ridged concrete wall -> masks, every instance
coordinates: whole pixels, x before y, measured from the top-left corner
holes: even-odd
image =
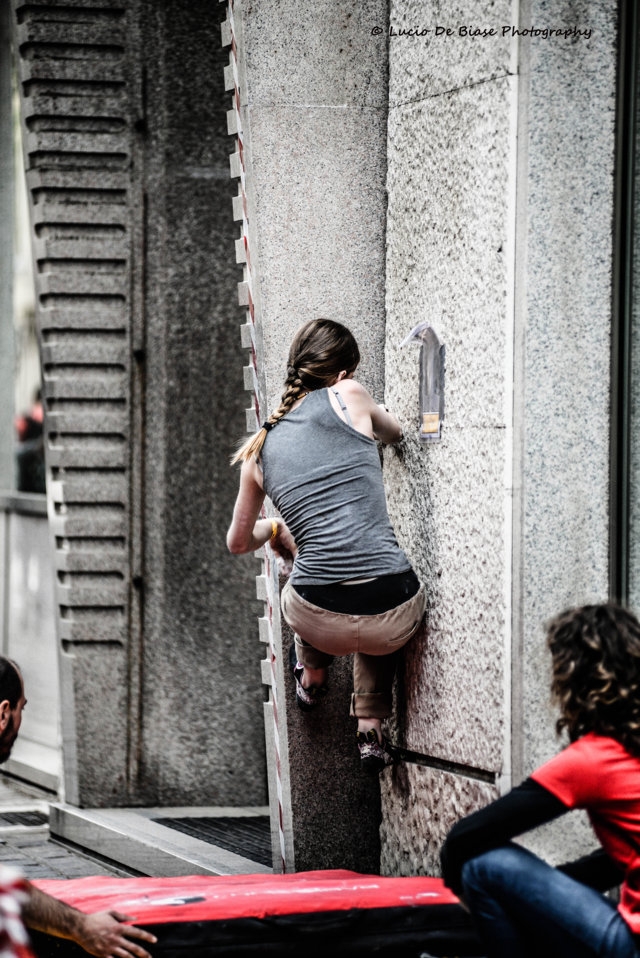
[[[13,238],[15,211],[13,125],[11,79],[11,9],[5,2],[0,9],[0,219],[3,225],[0,241],[0,365],[0,486],[4,491],[14,489],[16,472],[14,456],[15,431],[14,420],[15,411],[14,368],[15,339],[13,324],[13,283],[14,259]]]
[[[139,0],[47,0],[37,5],[14,0],[13,10],[37,278],[38,321],[42,345],[50,523],[56,549],[58,624],[62,663],[63,736],[67,800],[85,805],[152,804],[263,804],[266,799],[259,656],[257,652],[252,560],[238,563],[230,580],[224,537],[235,491],[226,463],[243,425],[241,350],[235,319],[237,270],[226,245],[232,229],[218,7],[205,2],[156,3]]]
[[[88,760],[79,724],[91,741],[101,740],[103,716],[94,707],[100,688],[110,687],[114,712],[129,716],[126,646],[131,624],[131,464],[130,393],[132,358],[130,293],[132,261],[132,208],[126,204],[131,191],[132,125],[129,119],[132,108],[126,83],[126,3],[111,3],[100,9],[85,1],[73,11],[64,2],[36,6],[14,3],[27,182],[30,198],[43,375],[50,524],[55,543],[59,638],[62,644],[66,788],[72,801],[101,792],[106,801],[121,802],[128,792],[129,769],[122,759],[129,749],[129,727],[125,721],[113,729],[99,764]],[[140,636],[130,637],[133,648]]]

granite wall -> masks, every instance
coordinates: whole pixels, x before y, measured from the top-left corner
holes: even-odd
[[[261,3],[231,2],[224,33],[233,50],[226,82],[238,105],[230,127],[240,143],[232,167],[242,186],[235,208],[243,223],[245,273],[239,299],[249,307],[244,342],[253,349],[244,379],[256,398],[247,418],[250,430],[277,401],[290,334],[303,319],[327,311],[350,324],[364,346],[363,381],[402,418],[406,439],[385,453],[385,476],[393,524],[429,591],[427,629],[408,649],[399,683],[393,735],[421,756],[420,764],[403,766],[382,775],[381,866],[388,873],[437,872],[438,848],[454,820],[508,788],[559,747],[552,728],[542,622],[561,607],[608,595],[609,359],[616,41],[616,13],[610,3],[508,2],[442,4],[394,0],[390,4],[290,6],[281,2],[275,20]],[[267,714],[272,800],[280,821],[281,868],[324,867],[354,863],[352,845],[376,855],[377,791],[368,831],[351,831],[334,817],[361,805],[353,761],[338,756],[348,682],[342,665],[335,670],[333,705],[323,720],[297,715],[283,660],[289,638],[278,617],[278,579],[268,551],[258,588],[267,605],[260,629],[269,653],[262,672],[272,689]],[[419,349],[400,344],[418,321],[430,321],[445,344],[445,418],[441,442],[424,445],[418,438]],[[584,845],[585,829],[579,820],[565,827],[561,843],[553,833],[534,836],[533,843],[568,854]],[[330,794],[316,770],[342,785]],[[386,244],[384,311],[381,252]]]
[[[573,5],[573,17],[580,27],[593,30],[590,41],[554,45],[530,44],[525,82],[528,88],[528,192],[519,228],[526,240],[527,266],[519,290],[525,322],[525,349],[522,353],[520,407],[522,448],[521,601],[524,621],[523,636],[522,771],[526,773],[549,753],[549,744],[540,733],[543,713],[534,705],[544,667],[538,655],[541,622],[569,603],[606,599],[608,591],[609,365],[611,313],[613,186],[616,89],[617,25],[615,4],[587,2]],[[538,21],[548,4],[533,4],[532,16]]]
[[[225,9],[205,0],[144,4],[142,47],[146,80],[146,134],[144,150],[146,213],[145,305],[146,313],[146,362],[142,525],[146,568],[143,671],[142,774],[162,804],[265,805],[266,780],[254,576],[258,567],[253,557],[230,558],[224,541],[236,493],[236,480],[228,460],[244,430],[241,341],[237,321],[237,282],[241,275],[233,256],[234,228],[231,199],[234,191],[229,175],[223,67],[226,57],[220,46],[220,23]]]
[[[445,11],[438,3],[391,2],[389,123],[386,398],[409,427],[402,449],[386,453],[386,472],[393,519],[431,593],[426,637],[407,654],[404,682],[405,699],[396,721],[409,746],[443,764],[443,772],[416,767],[387,777],[383,795],[383,867],[384,871],[438,870],[437,849],[454,819],[518,780],[558,747],[552,728],[542,622],[561,607],[608,596],[609,356],[616,23],[609,3],[463,3]],[[432,321],[446,347],[445,414],[442,442],[425,447],[417,438],[417,350],[399,344],[416,321]],[[531,37],[501,27],[532,27],[592,30],[591,36]],[[424,39],[400,34],[416,25],[432,30]],[[468,26],[497,33],[472,36]],[[561,854],[572,854],[566,833]],[[584,834],[578,825],[575,842],[580,847]]]
[[[543,44],[532,38],[523,51],[523,88],[528,130],[526,142],[527,186],[518,210],[518,238],[523,247],[518,261],[517,306],[522,346],[517,349],[515,418],[517,433],[515,484],[520,492],[514,526],[514,659],[513,770],[517,781],[559,749],[553,729],[555,713],[548,696],[549,664],[544,641],[543,623],[567,606],[605,600],[609,597],[610,447],[610,367],[613,273],[614,180],[616,133],[617,5],[583,0],[568,9],[563,4],[531,2],[530,22],[550,22],[591,31],[590,38]],[[539,840],[550,854],[568,855],[593,841],[576,820],[561,831],[544,833]]]
[[[390,36],[389,153],[388,190],[386,400],[406,425],[406,438],[399,451],[386,454],[386,474],[392,518],[430,595],[426,634],[408,650],[398,724],[408,746],[424,755],[461,766],[457,774],[416,767],[400,774],[387,773],[384,791],[383,870],[437,870],[437,849],[448,826],[473,805],[496,794],[496,782],[508,767],[510,642],[511,478],[512,441],[513,233],[517,99],[516,44],[508,38],[473,39],[458,35],[458,24],[509,21],[511,4],[462,8],[444,14],[436,4],[398,3],[391,4],[390,25],[396,33],[417,26],[433,31],[425,38]],[[418,440],[418,349],[400,344],[414,324],[428,320],[445,344],[445,415],[441,443],[427,445]],[[452,35],[434,35],[436,25],[451,29]],[[419,808],[419,818],[404,811]],[[477,772],[488,779],[478,784]]]

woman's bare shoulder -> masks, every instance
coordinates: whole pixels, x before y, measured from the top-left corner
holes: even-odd
[[[369,402],[373,403],[373,399],[367,389],[359,382],[353,379],[343,379],[332,388],[336,389],[346,398],[358,399],[364,402]]]

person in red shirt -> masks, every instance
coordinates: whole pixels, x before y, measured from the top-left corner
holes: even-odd
[[[640,954],[640,622],[629,610],[608,603],[568,610],[549,623],[547,639],[552,659],[552,693],[560,709],[557,732],[567,731],[571,743],[506,796],[455,824],[440,853],[444,880],[469,909],[490,958],[595,958],[638,958]],[[586,809],[600,846],[592,855],[555,868],[510,840],[575,808]],[[602,893],[620,884],[619,905]]]

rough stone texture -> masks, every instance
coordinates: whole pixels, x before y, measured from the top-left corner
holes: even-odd
[[[446,426],[442,444],[426,449],[415,436],[408,436],[399,455],[390,450],[385,457],[389,504],[399,540],[405,544],[418,572],[428,586],[430,607],[426,634],[408,646],[405,655],[405,685],[400,707],[408,747],[434,756],[495,771],[501,770],[503,722],[503,669],[505,616],[502,573],[498,564],[506,549],[503,506],[503,462],[506,454],[504,429],[464,429]]]
[[[377,780],[362,774],[355,737],[356,721],[349,717],[350,696],[353,688],[351,658],[336,659],[330,671],[331,702],[324,703],[320,713],[302,713],[296,706],[294,680],[289,672],[286,676],[286,696],[291,813],[294,837],[295,870],[300,870],[342,868],[376,874],[380,866],[380,848],[378,828],[380,816],[380,789]],[[283,649],[285,656],[293,637],[287,626],[283,623]]]
[[[271,18],[271,5],[261,2],[239,6],[235,17],[243,23],[247,84],[243,124],[250,137],[258,246],[257,277],[264,319],[262,326],[269,407],[279,400],[292,331],[312,317],[327,314],[347,324],[357,336],[363,357],[360,377],[380,399],[383,385],[384,307],[385,156],[380,147],[386,132],[386,50],[371,37],[371,24],[386,21],[386,3],[381,0],[338,5],[328,2],[306,6],[302,17],[300,5],[290,1],[279,5],[277,26]]]
[[[51,776],[50,784],[57,788],[61,770],[59,712],[58,661],[55,628],[54,579],[50,539],[44,503],[40,515],[22,515],[17,512],[5,513],[8,529],[8,542],[3,541],[2,546],[9,558],[7,608],[3,619],[2,652],[20,665],[30,705],[23,717],[19,738],[13,749],[10,764],[17,762],[27,764],[36,753],[43,771]]]
[[[395,720],[413,749],[497,771],[505,787],[557,750],[548,701],[548,666],[540,622],[566,604],[607,596],[609,368],[613,127],[615,83],[615,10],[603,3],[572,5],[570,25],[593,28],[592,41],[536,40],[519,44],[510,38],[390,38],[386,398],[410,429],[403,449],[385,455],[393,521],[431,595],[427,633],[405,655],[405,706]],[[418,349],[398,345],[414,324],[428,318],[446,345],[445,414],[442,443],[421,448],[417,437]],[[391,788],[383,796],[383,860],[386,871],[411,867],[411,849],[429,833],[428,868],[438,868],[434,849],[445,832],[435,814],[407,814],[400,795]],[[393,27],[475,24],[480,27],[512,23],[512,4],[441,4],[392,3],[390,18]],[[407,780],[410,807],[462,812],[489,799],[489,791],[463,778],[413,770]],[[583,848],[587,838],[581,823],[531,839],[544,849],[562,846],[561,856]],[[521,7],[521,24],[566,25],[563,3],[533,3]],[[510,760],[511,694],[513,698],[513,769]]]
[[[265,413],[280,400],[290,339],[304,321],[324,314],[345,322],[357,336],[363,357],[360,377],[381,401],[384,378],[384,267],[387,71],[386,46],[373,42],[372,25],[387,22],[386,0],[342,4],[281,2],[274,17],[273,4],[234,2],[233,15],[239,52],[241,110],[247,190],[253,297],[258,335],[259,408]],[[354,722],[347,717],[351,662],[340,661],[332,668],[331,695],[319,716],[303,716],[295,707],[291,678],[282,660],[288,649],[289,632],[281,639],[277,614],[273,616],[276,690],[281,749],[289,747],[282,763],[284,842],[294,853],[283,865],[288,869],[347,867],[363,871],[377,870],[379,859],[379,783],[364,780],[358,767]]]
[[[270,181],[268,187],[256,193],[258,222],[271,222],[261,237],[259,278],[263,309],[273,316],[273,322],[264,326],[264,348],[270,364],[268,406],[278,405],[292,331],[312,317],[327,315],[347,324],[357,335],[363,360],[358,374],[378,399],[382,399],[384,338],[380,319],[383,315],[384,227],[384,184],[379,151],[367,149],[365,143],[384,142],[387,120],[384,111],[349,103],[343,109],[326,110],[315,105],[251,109],[252,162],[256,182]],[[293,189],[303,167],[305,182]],[[275,168],[280,172],[276,179],[268,175]],[[292,151],[291,142],[305,145]],[[262,145],[259,152],[254,148],[257,141]],[[319,258],[320,247],[328,252]]]
[[[266,0],[259,0],[250,7],[241,7],[245,44],[247,77],[260,76],[260,86],[250,85],[247,90],[251,107],[295,106],[302,108],[312,105],[326,109],[346,109],[357,104],[386,112],[388,95],[386,65],[387,51],[370,34],[376,24],[386,27],[387,5],[376,0],[337,5],[331,0],[320,0],[312,6],[303,8],[288,0],[279,3],[277,30],[273,17],[273,6]],[[281,71],[284,63],[289,64],[286,72]]]
[[[518,666],[522,684],[521,714],[514,714],[514,760],[524,775],[559,748],[553,733],[548,694],[548,665],[541,624],[564,607],[608,598],[609,409],[610,405],[609,361],[611,313],[614,140],[617,43],[615,5],[585,2],[572,5],[572,19],[583,29],[593,29],[590,41],[529,44],[529,74],[524,80],[528,105],[528,189],[526,214],[526,278],[520,279],[526,348],[522,359],[521,428],[522,438],[522,527],[514,545],[521,558],[522,656]],[[533,2],[531,18],[540,23],[560,14],[563,5]]]
[[[86,795],[91,805],[116,806],[123,803],[122,796],[127,794],[128,765],[123,761],[122,736],[122,717],[127,715],[127,677],[126,666],[119,646],[101,645],[99,657],[90,645],[77,645],[61,652],[60,669],[60,694],[62,706],[62,723],[63,757],[65,764],[65,782],[82,782],[82,790],[71,794],[65,793],[65,799],[82,806],[87,804]],[[93,761],[86,760],[91,745],[100,749],[93,752]],[[86,708],[87,703],[102,703],[102,708]],[[82,740],[77,744],[75,738],[79,731]],[[110,748],[106,743],[110,737],[114,746]],[[82,767],[76,767],[74,762],[82,762]]]
[[[504,465],[510,460],[510,341],[509,288],[513,250],[511,235],[514,81],[509,74],[510,42],[480,41],[459,37],[423,39],[390,37],[390,92],[388,170],[386,403],[400,415],[407,436],[399,452],[387,451],[385,462],[391,514],[400,538],[429,592],[427,632],[407,650],[398,726],[409,747],[429,755],[501,774],[509,719],[507,691],[509,615],[509,540],[510,500]],[[447,828],[458,815],[497,794],[495,788],[458,775],[413,768],[402,771],[403,786],[383,794],[382,860],[386,871],[437,870],[437,850]],[[426,446],[419,441],[418,347],[399,345],[415,323],[430,320],[445,345],[445,415],[441,443]],[[510,17],[510,4],[458,5],[445,13],[435,4],[392,3],[390,19],[393,27],[478,24]]]
[[[608,598],[610,354],[613,190],[617,43],[615,7],[604,2],[574,4],[571,15],[582,29],[592,28],[590,41],[527,45],[524,84],[528,115],[528,191],[519,226],[526,248],[526,278],[522,278],[519,294],[525,344],[516,378],[521,382],[515,423],[520,432],[521,461],[516,463],[515,483],[522,490],[520,527],[515,529],[516,583],[516,604],[513,759],[513,777],[518,780],[559,749],[553,729],[555,713],[549,700],[549,665],[542,624],[564,607]],[[570,830],[558,825],[532,837],[531,846],[550,857],[561,847],[563,856],[579,855],[594,842],[582,820]],[[538,22],[555,14],[556,4],[533,2],[531,14]]]
[[[409,105],[454,92],[464,88],[470,90],[477,85],[501,78],[513,71],[513,49],[510,36],[502,37],[501,25],[513,23],[513,5],[507,0],[472,3],[468,0],[446,3],[435,0],[392,0],[390,7],[390,81],[389,104],[392,109],[405,104]],[[464,35],[465,27],[497,30],[497,36],[475,37]],[[425,36],[408,36],[401,31],[429,31]],[[455,135],[453,123],[448,132]]]
[[[459,818],[497,797],[497,791],[494,786],[475,780],[418,766],[402,765],[385,772],[381,778],[383,815],[382,830],[384,839],[380,873],[388,875],[436,874],[439,870],[439,851],[447,832]]]
[[[640,609],[640,433],[638,427],[640,420],[640,310],[638,309],[640,284],[640,244],[633,243],[633,284],[632,295],[630,376],[631,380],[629,392],[629,499],[628,560],[628,599],[630,607],[637,613]],[[640,222],[640,191],[635,190],[633,220],[635,230]],[[635,156],[640,148],[640,129],[636,128],[635,135]]]
[[[228,464],[235,443],[244,433],[244,400],[236,283],[241,277],[234,261],[232,201],[235,190],[229,175],[223,65],[227,57],[220,45],[220,23],[225,11],[219,4],[184,2],[143,5],[146,12],[144,43],[148,96],[147,190],[148,194],[147,269],[147,411],[145,467],[146,503],[144,515],[147,580],[143,688],[143,779],[155,802],[169,804],[263,805],[267,798],[254,574],[254,557],[230,557],[225,542],[238,478]]]

